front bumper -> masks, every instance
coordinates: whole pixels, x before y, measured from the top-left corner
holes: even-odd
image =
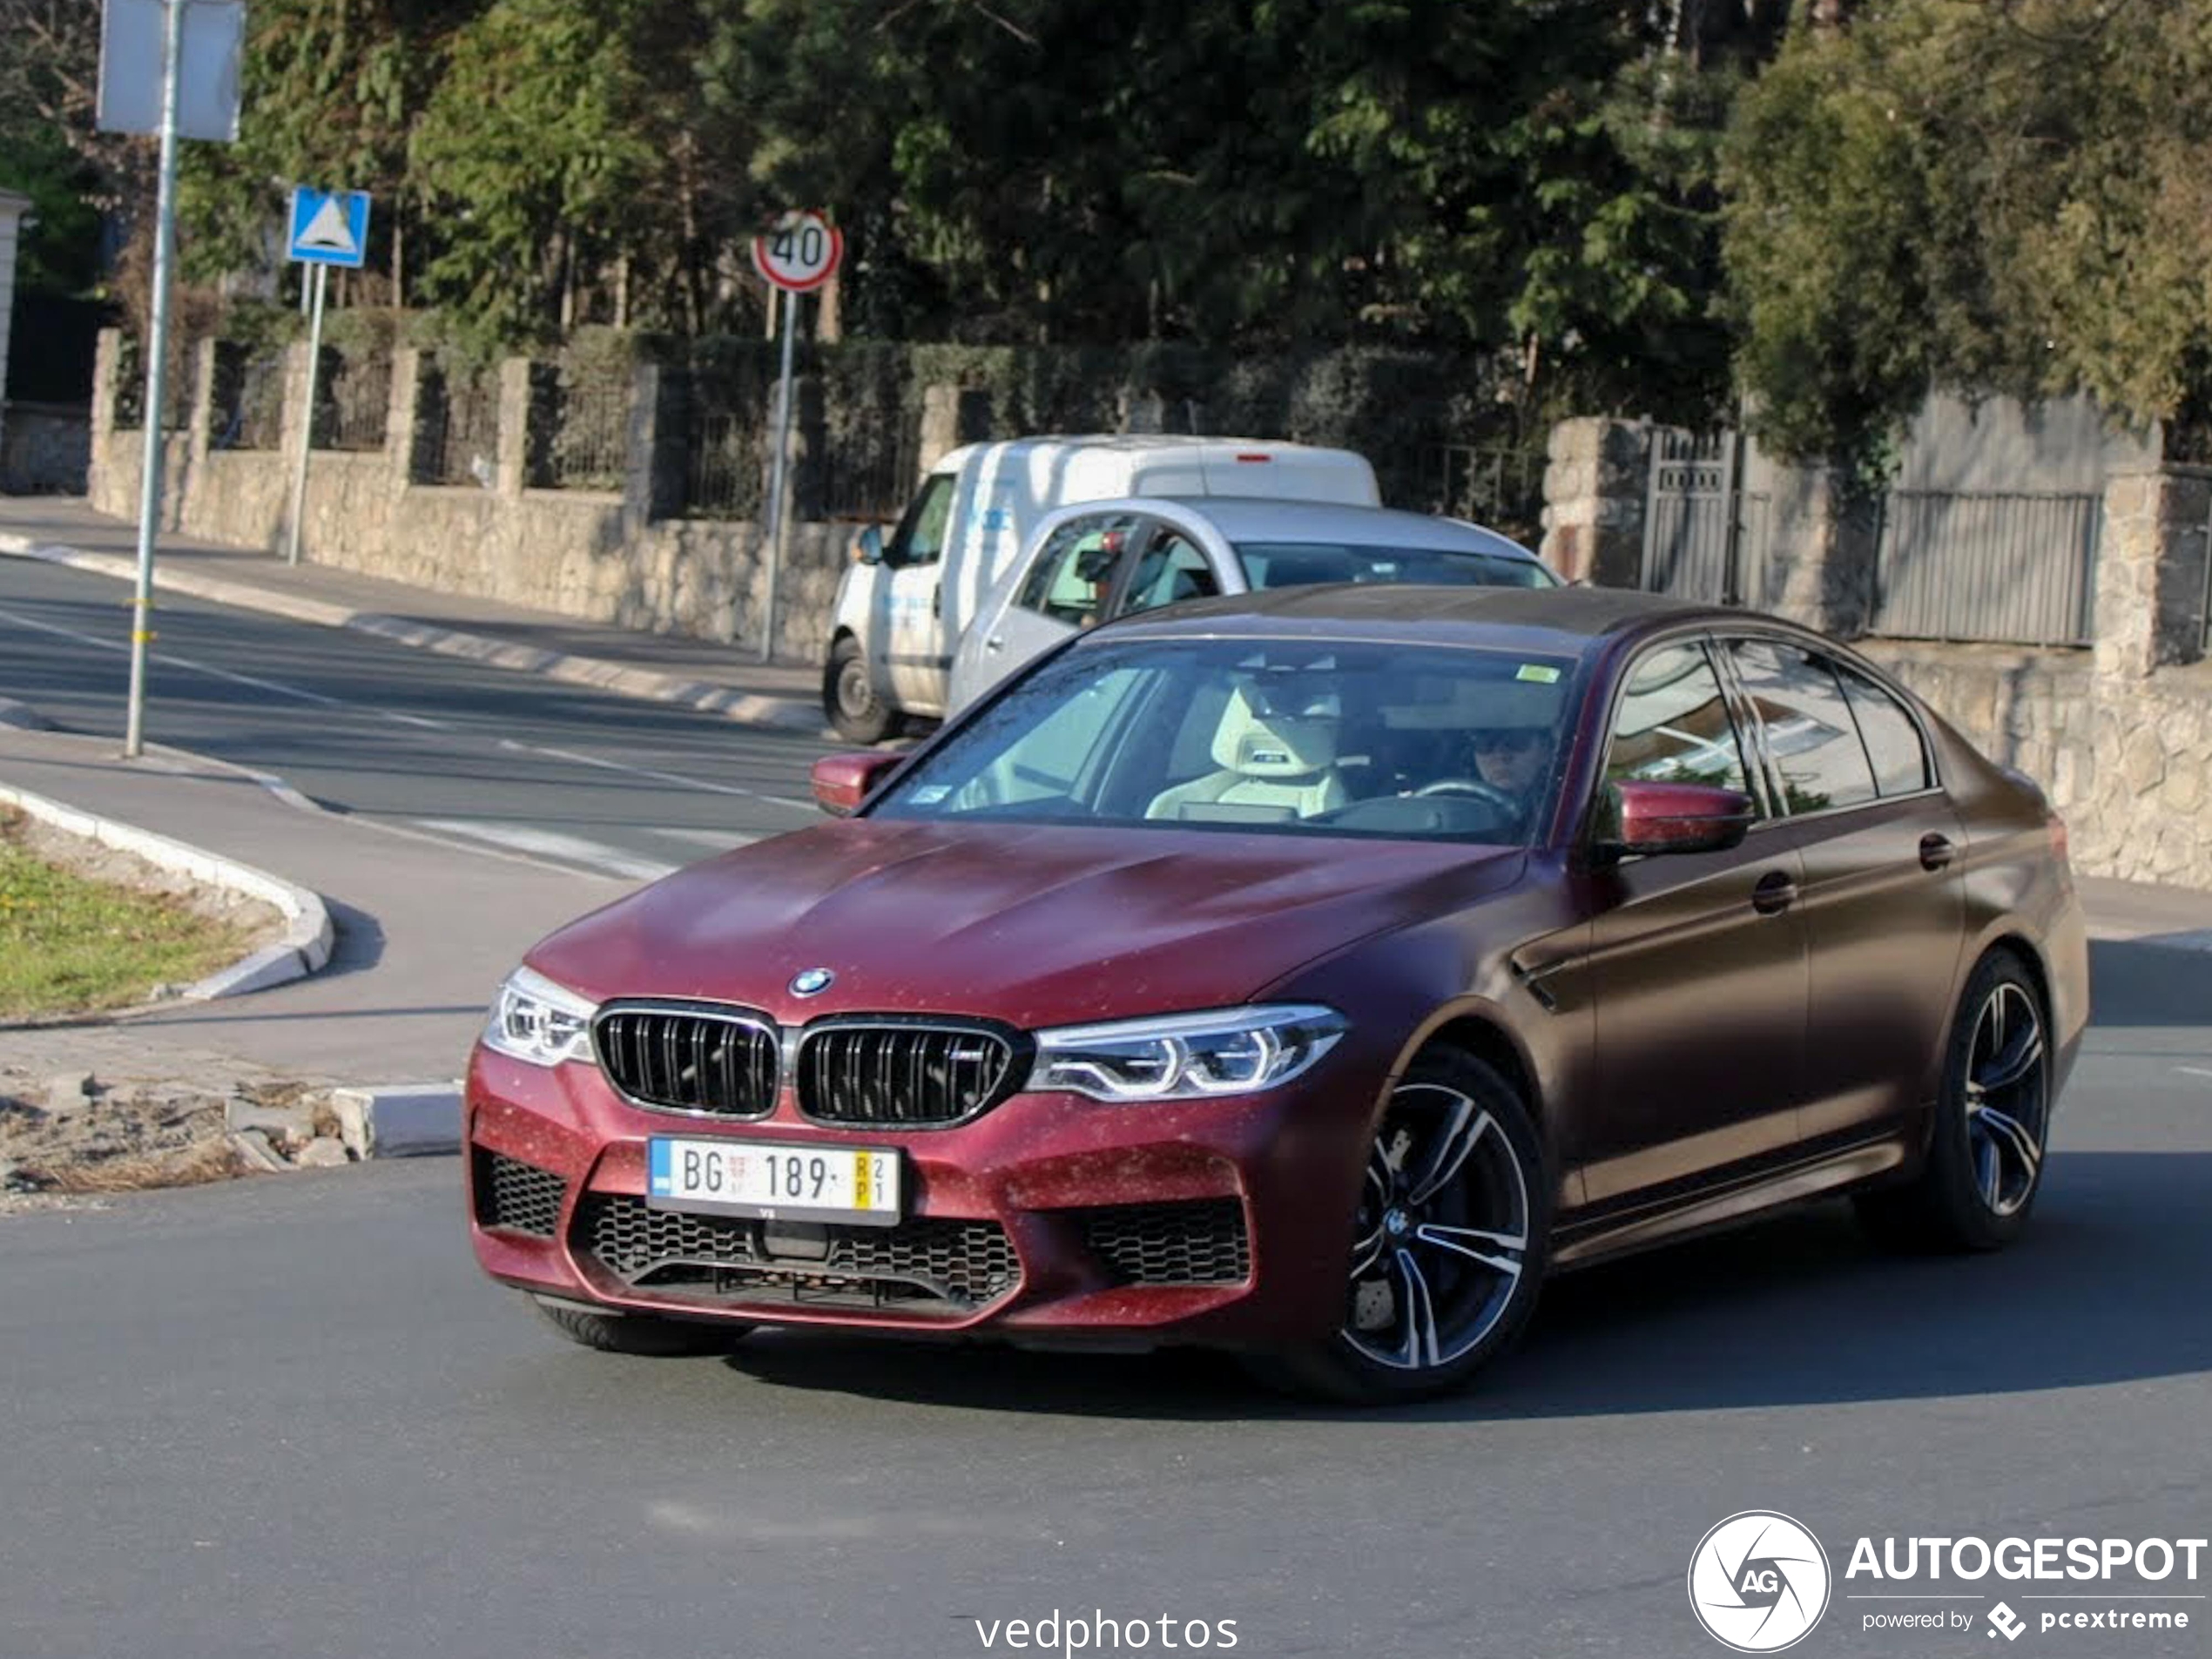
[[[540,1294],[615,1309],[702,1318],[937,1333],[981,1333],[1044,1344],[1136,1346],[1175,1343],[1264,1347],[1319,1338],[1341,1324],[1353,1214],[1375,1090],[1352,1086],[1338,1056],[1285,1089],[1204,1102],[1113,1106],[1065,1095],[1019,1095],[962,1125],[930,1130],[826,1127],[804,1120],[787,1095],[767,1118],[735,1123],[642,1109],[622,1099],[592,1065],[536,1068],[478,1048],[466,1084],[471,1234],[480,1264],[496,1279]],[[644,1143],[653,1135],[723,1136],[767,1143],[898,1147],[906,1161],[907,1215],[899,1226],[795,1229],[648,1207]]]

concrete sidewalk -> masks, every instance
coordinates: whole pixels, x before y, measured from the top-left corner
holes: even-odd
[[[164,532],[157,547],[156,589],[317,624],[351,629],[415,646],[610,691],[715,712],[742,723],[812,733],[824,730],[819,665],[760,664],[734,645],[624,629],[307,563],[293,566],[266,550],[222,545]],[[136,524],[96,514],[80,498],[0,496],[0,553],[42,558],[128,581],[136,579]]]
[[[84,1027],[17,1028],[0,1034],[0,1059],[31,1070],[83,1069],[123,1076],[190,1077],[208,1067],[239,1062],[320,1082],[448,1082],[460,1075],[496,986],[537,937],[637,885],[421,837],[320,810],[254,776],[210,760],[155,749],[137,764],[122,760],[111,738],[0,728],[0,774],[12,784],[98,817],[136,826],[241,862],[320,894],[336,923],[336,948],[322,972],[268,990],[216,1001],[165,1004],[132,1018]]]

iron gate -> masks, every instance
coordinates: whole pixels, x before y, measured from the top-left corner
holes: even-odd
[[[1647,502],[1641,586],[1648,590],[1705,602],[1734,605],[1764,604],[1768,498],[1743,489],[1746,443],[1742,433],[1724,430],[1702,434],[1676,428],[1655,431]]]

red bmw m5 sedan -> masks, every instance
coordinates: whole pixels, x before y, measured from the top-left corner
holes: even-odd
[[[482,1264],[583,1345],[627,1352],[699,1352],[761,1324],[983,1336],[1044,1346],[1210,1345],[1238,1351],[1271,1379],[1336,1399],[1387,1403],[1460,1385],[1526,1324],[1546,1273],[1838,1193],[1887,1238],[1986,1250],[2019,1233],[2039,1192],[2052,1113],[2087,1019],[2086,935],[2059,819],[2032,781],[1993,765],[1874,665],[1791,624],[1627,592],[1332,586],[1177,606],[1080,636],[912,751],[821,760],[814,789],[832,820],[680,871],[546,938],[501,989],[466,1089],[473,1242]]]

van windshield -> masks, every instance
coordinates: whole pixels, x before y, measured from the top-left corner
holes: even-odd
[[[955,480],[952,474],[932,475],[908,507],[885,554],[885,563],[896,566],[934,563],[943,553]]]
[[[1540,562],[1482,552],[1436,549],[1413,549],[1376,544],[1308,542],[1291,543],[1244,541],[1234,544],[1251,588],[1258,590],[1333,583],[1375,583],[1549,588],[1559,583]]]

